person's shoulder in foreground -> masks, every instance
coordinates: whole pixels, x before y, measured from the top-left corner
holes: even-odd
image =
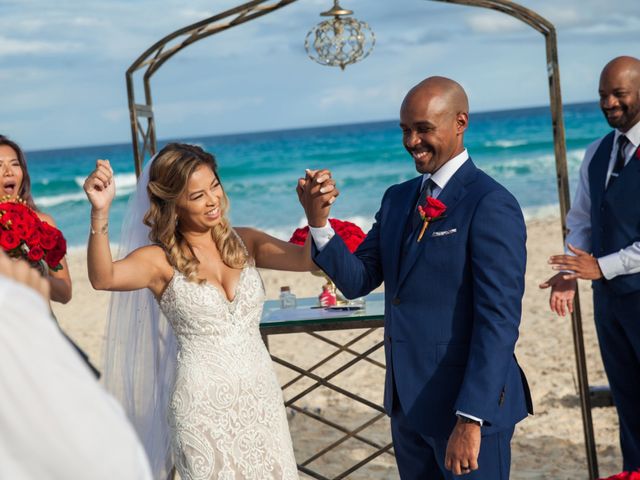
[[[21,479],[63,478],[67,480],[104,479],[151,480],[151,475],[145,454],[121,408],[100,386],[49,318],[48,297],[50,284],[23,261],[10,260],[4,253],[0,252],[0,372],[0,391],[4,392],[0,407],[0,478]]]

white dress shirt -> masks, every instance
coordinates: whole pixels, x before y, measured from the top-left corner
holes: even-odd
[[[591,202],[588,172],[591,161],[602,140],[602,138],[589,145],[580,168],[578,185],[572,206],[567,215],[566,221],[569,232],[566,239],[566,243],[583,250],[590,252],[591,248]],[[640,242],[635,242],[617,252],[615,252],[596,259],[605,278],[609,280],[619,275],[631,274],[640,272]],[[629,161],[640,144],[640,123],[636,123],[625,135],[630,140],[625,150],[625,166]],[[605,186],[608,184],[618,152],[618,145],[617,141],[622,132],[615,130],[614,143],[605,180]]]
[[[450,180],[457,171],[470,157],[466,148],[462,152],[448,161],[443,165],[433,174],[425,173],[422,179],[421,188],[428,179],[431,179],[434,184],[431,193],[432,197],[437,198]],[[328,222],[324,227],[310,227],[310,231],[316,247],[318,251],[322,251],[329,241],[336,234]],[[456,414],[466,417],[479,422],[482,426],[484,420],[457,410]]]
[[[2,397],[0,404],[0,479],[23,480],[61,479],[68,480],[109,480],[113,479],[148,480],[152,478],[144,450],[120,406],[97,382],[86,366],[58,329],[51,317],[48,304],[33,290],[0,275],[0,390]]]

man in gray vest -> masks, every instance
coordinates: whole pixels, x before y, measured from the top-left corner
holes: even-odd
[[[601,74],[599,87],[600,105],[608,124],[615,129],[589,146],[580,170],[580,178],[573,205],[567,216],[567,255],[557,255],[549,258],[553,268],[562,271],[539,286],[543,288],[551,287],[550,308],[561,316],[572,312],[577,279],[593,280],[594,317],[603,361],[620,421],[620,437],[625,471],[634,471],[640,468],[640,154],[638,148],[640,144],[640,60],[623,55],[606,64]]]

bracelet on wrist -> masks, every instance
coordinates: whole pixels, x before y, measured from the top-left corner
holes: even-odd
[[[106,222],[106,223],[96,230],[93,227],[93,225],[90,226],[90,231],[91,235],[100,234],[107,234],[108,232],[108,222]]]

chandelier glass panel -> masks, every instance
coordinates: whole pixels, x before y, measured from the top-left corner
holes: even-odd
[[[305,40],[305,48],[310,58],[320,64],[327,66],[338,66],[343,70],[347,65],[355,63],[367,57],[371,52],[375,44],[375,35],[367,23],[350,17],[353,11],[344,9],[338,4],[338,0],[334,0],[334,6],[329,10],[320,14],[322,16],[332,16],[333,18],[322,22],[311,29],[308,33]]]

